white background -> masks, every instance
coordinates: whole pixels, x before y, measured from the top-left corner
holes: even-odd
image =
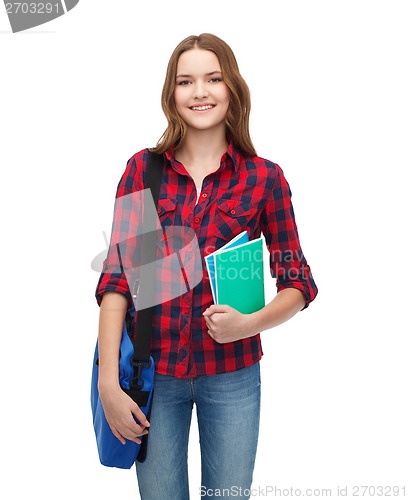
[[[128,160],[138,150],[154,145],[166,126],[160,105],[160,93],[169,56],[177,43],[188,35],[211,31],[231,45],[252,93],[251,133],[259,155],[279,163],[290,183],[301,243],[320,291],[309,308],[276,329],[263,332],[261,432],[253,488],[331,488],[334,497],[339,486],[370,485],[404,485],[409,495],[408,424],[407,230],[408,194],[404,175],[409,166],[408,137],[409,89],[406,1],[256,1],[156,2],[83,0],[71,11],[56,21],[13,35],[2,7],[0,15],[0,77],[1,252],[1,453],[3,458],[1,496],[6,499],[139,498],[134,471],[111,470],[99,464],[91,420],[89,386],[99,313],[94,296],[98,275],[90,266],[92,258],[104,249],[103,230],[109,233],[116,186]],[[192,499],[199,497],[200,467],[197,429],[193,418],[189,456]],[[270,299],[276,291],[271,282]]]

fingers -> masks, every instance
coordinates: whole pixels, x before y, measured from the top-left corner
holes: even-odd
[[[117,429],[123,438],[133,441],[139,444],[141,443],[140,437],[149,433],[147,428],[150,424],[145,415],[135,402],[130,408],[131,412],[121,428],[122,429]]]
[[[127,427],[121,427],[121,429],[113,427],[111,429],[114,435],[122,444],[126,444],[126,440],[136,442],[134,443],[141,444],[141,437],[148,434],[148,430],[142,426],[136,425],[137,431],[133,428]]]
[[[121,443],[121,444],[125,445],[126,444],[126,440],[125,439],[115,428],[111,427],[111,430],[113,434]]]
[[[215,323],[211,316],[206,316],[204,318],[208,329],[208,333],[215,341],[216,339],[214,338],[215,334]]]
[[[230,308],[230,306],[222,304],[214,304],[210,306],[203,312],[203,316],[207,317],[210,316],[215,313],[224,313],[229,312]]]
[[[124,438],[130,441],[136,442],[138,444],[142,443],[141,442],[141,437],[148,434],[148,430],[144,429],[141,428],[141,431],[136,432],[136,433],[129,429],[126,430],[122,436]]]
[[[220,344],[222,344],[226,342],[223,338],[221,338],[215,333],[210,330],[207,331],[207,332],[210,337],[213,338],[214,341]]]
[[[148,428],[150,424],[146,417],[137,404],[127,395],[122,390],[111,400],[105,402],[104,410],[107,420],[114,435],[123,445],[128,440],[140,444],[141,442],[141,436],[148,434]]]
[[[218,326],[216,322],[217,320],[215,317],[216,321],[214,320],[210,317],[205,317],[205,319],[206,325],[208,329],[208,334],[217,341],[218,331]]]
[[[141,410],[137,404],[136,403],[132,409],[131,408],[132,413],[142,427],[148,427],[151,425],[150,424],[145,415]]]
[[[210,329],[214,327],[214,323],[212,319],[209,317],[205,317],[205,321],[208,328]]]

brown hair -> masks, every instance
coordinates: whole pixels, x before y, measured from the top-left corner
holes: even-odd
[[[229,90],[230,101],[226,117],[226,133],[236,147],[246,154],[257,155],[251,140],[249,131],[250,97],[250,91],[239,70],[235,56],[228,44],[216,36],[208,33],[204,33],[198,36],[192,35],[180,42],[173,52],[169,61],[161,99],[163,110],[168,122],[168,126],[155,147],[151,149],[153,152],[162,153],[173,145],[180,146],[184,141],[186,134],[186,125],[177,112],[174,99],[174,93],[176,82],[177,66],[181,53],[196,48],[213,51],[219,60],[224,81]]]

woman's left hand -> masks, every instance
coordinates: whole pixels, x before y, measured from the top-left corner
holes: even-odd
[[[208,333],[217,343],[225,343],[238,340],[255,335],[257,333],[254,328],[251,314],[244,314],[227,305],[212,305],[207,308],[203,314],[208,328]]]

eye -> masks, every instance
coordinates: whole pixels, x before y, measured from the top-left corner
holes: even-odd
[[[212,78],[210,81],[210,82],[215,83],[221,82],[223,80],[219,77],[214,77],[216,78]]]
[[[192,82],[188,81],[189,80],[183,80],[185,81],[181,81],[177,82],[177,85],[186,85]]]

